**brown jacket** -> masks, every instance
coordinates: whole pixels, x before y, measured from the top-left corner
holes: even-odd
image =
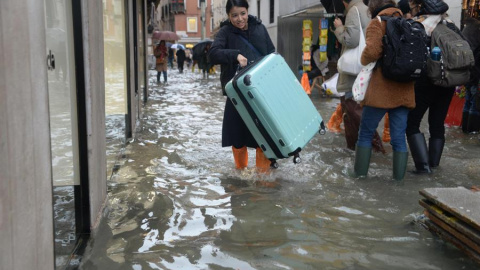
[[[403,83],[390,80],[383,77],[381,67],[379,66],[374,70],[368,87],[364,99],[360,104],[377,108],[389,109],[403,106],[413,110],[415,106],[414,82]],[[361,60],[362,64],[366,65],[371,62],[379,60],[383,53],[382,37],[385,35],[386,29],[386,21],[379,22],[378,17],[373,19],[372,19],[366,30],[366,46],[362,53]],[[400,12],[400,10],[392,7],[382,10],[379,14],[379,16],[391,16],[396,11]]]

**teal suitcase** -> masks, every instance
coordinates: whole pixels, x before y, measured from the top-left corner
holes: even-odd
[[[299,152],[313,138],[316,133],[325,134],[325,128],[322,118],[296,77],[282,56],[277,53],[272,53],[251,64],[239,71],[231,81],[227,83],[225,90],[228,97],[232,102],[265,155],[271,162],[272,167],[278,167],[276,160],[293,156],[293,163],[300,162]]]

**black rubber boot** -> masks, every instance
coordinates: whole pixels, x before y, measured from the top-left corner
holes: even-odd
[[[467,133],[478,133],[480,129],[480,116],[475,114],[469,114],[468,116]],[[463,130],[463,124],[462,126],[462,132]]]
[[[372,148],[359,146],[356,146],[354,169],[355,177],[366,177],[368,172],[369,167]]]
[[[429,141],[429,164],[431,168],[434,168],[439,166],[440,161],[444,147],[445,139],[434,138],[430,138]]]
[[[432,173],[429,164],[429,154],[426,143],[425,138],[423,133],[417,133],[407,137],[407,139],[412,157],[413,158],[416,169],[414,173],[422,174],[427,173]]]
[[[408,156],[408,152],[395,152],[394,150],[393,155],[393,178],[398,181],[403,180],[406,171]]]
[[[466,134],[470,133],[468,131],[468,124],[469,112],[463,112],[462,117],[462,121],[461,126],[463,134],[464,133],[468,133]]]

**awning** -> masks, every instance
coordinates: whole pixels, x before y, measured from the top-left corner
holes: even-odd
[[[280,18],[297,17],[311,17],[326,18],[336,16],[343,16],[343,9],[339,12],[337,9],[337,13],[328,13],[324,6],[320,3],[310,7],[284,15],[280,16]],[[338,1],[336,0],[326,0],[329,1]]]

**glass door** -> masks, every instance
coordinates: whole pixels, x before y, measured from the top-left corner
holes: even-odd
[[[107,179],[111,176],[116,167],[116,163],[124,145],[126,140],[126,125],[128,113],[127,84],[127,68],[126,23],[125,0],[103,0],[103,16],[104,38],[104,53],[105,75],[105,100],[106,122],[107,170]]]
[[[51,141],[53,190],[54,198],[55,252],[57,268],[62,268],[68,261],[77,241],[75,217],[75,201],[74,188],[80,184],[79,163],[79,151],[76,85],[75,68],[75,57],[73,37],[72,4],[69,0],[45,0],[45,9],[47,53],[48,83]]]

